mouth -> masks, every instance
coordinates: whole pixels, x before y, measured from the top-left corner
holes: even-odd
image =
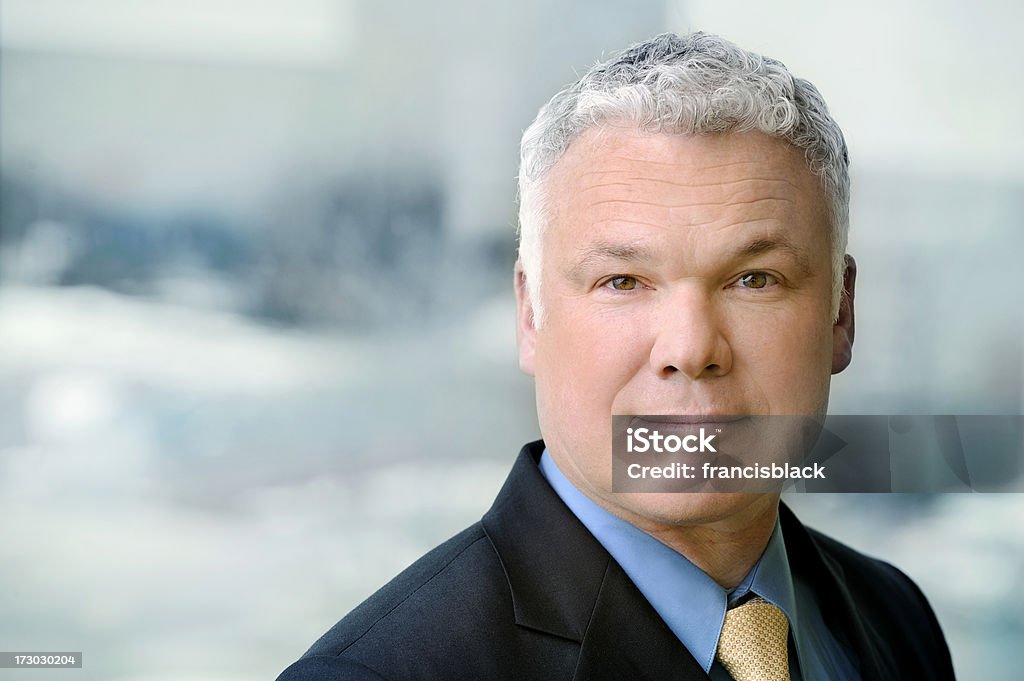
[[[649,423],[690,425],[697,424],[729,423],[749,418],[749,415],[731,415],[709,414],[707,415],[654,415],[632,416],[633,420]]]
[[[704,414],[706,415],[656,415],[634,416],[630,417],[627,422],[620,426],[624,432],[638,431],[642,429],[667,435],[671,434],[681,437],[711,433],[719,434],[723,433],[723,428],[731,433],[737,431],[747,425],[739,422],[753,418],[747,415]]]

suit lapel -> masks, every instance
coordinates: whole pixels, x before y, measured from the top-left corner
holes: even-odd
[[[822,613],[830,629],[843,632],[856,653],[859,661],[861,678],[881,681],[896,680],[892,670],[900,668],[889,643],[862,614],[847,586],[847,580],[843,568],[808,531],[785,504],[780,504],[780,519],[792,570],[814,585],[814,590],[820,602]]]
[[[511,590],[516,624],[581,643],[581,649],[574,678],[589,681],[651,680],[664,681],[707,681],[708,677],[610,555],[560,500],[536,466],[545,445],[538,441],[524,447],[496,501],[481,522],[501,561]]]
[[[582,641],[610,556],[567,508],[540,473],[537,462],[543,450],[543,442],[535,442],[524,447],[492,507],[482,519],[482,524],[499,557],[511,590],[516,624],[575,641]]]
[[[705,681],[709,678],[689,652],[672,632],[615,561],[610,559],[594,608],[593,616],[583,641],[578,665],[574,678],[581,681],[619,681],[623,679],[661,681]]]

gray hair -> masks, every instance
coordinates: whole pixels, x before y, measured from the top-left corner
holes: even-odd
[[[849,183],[847,147],[841,130],[829,113],[820,92],[809,81],[794,77],[781,62],[747,51],[715,35],[699,32],[680,37],[669,32],[634,45],[608,61],[593,66],[584,76],[555,95],[541,110],[522,136],[519,180],[519,255],[537,326],[544,320],[539,293],[543,234],[547,217],[546,174],[585,130],[606,122],[629,120],[644,131],[689,134],[710,134],[756,130],[773,137],[784,139],[804,152],[807,165],[823,186],[829,211],[832,258],[832,316],[837,318],[843,285],[844,258],[849,224]]]

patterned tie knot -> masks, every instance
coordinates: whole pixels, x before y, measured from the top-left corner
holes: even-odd
[[[736,681],[790,681],[787,649],[788,621],[785,615],[779,608],[760,597],[756,597],[743,604],[727,611],[718,644],[717,659]]]

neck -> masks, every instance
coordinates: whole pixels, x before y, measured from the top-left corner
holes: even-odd
[[[582,493],[604,509],[642,530],[685,557],[723,588],[730,590],[737,587],[763,553],[774,529],[778,514],[779,494],[729,493],[685,493],[649,496],[645,494],[616,494],[594,488],[572,460],[562,461],[548,450],[557,468]]]
[[[763,553],[774,529],[778,514],[779,494],[742,494],[710,493],[684,495],[697,503],[686,513],[677,513],[675,520],[672,513],[642,514],[619,505],[610,504],[608,499],[588,494],[596,503],[650,535],[685,557],[727,591],[737,587]],[[689,516],[686,520],[678,520],[679,515]]]
[[[668,525],[633,522],[640,528],[685,557],[726,590],[737,587],[764,552],[776,524],[779,498],[775,495],[760,495],[748,506],[724,519],[706,523],[687,525]]]

